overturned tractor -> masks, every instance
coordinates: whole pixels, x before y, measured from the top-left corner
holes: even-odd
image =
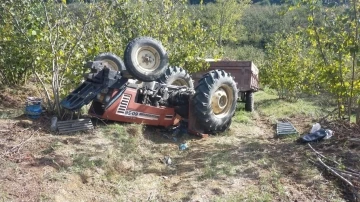
[[[125,47],[124,60],[111,53],[102,53],[93,60],[87,63],[86,67],[91,70],[85,77],[85,81],[81,84],[60,103],[67,110],[75,111],[90,103],[89,115],[97,118],[121,122],[140,123],[150,125],[167,127],[176,125],[180,122],[187,124],[189,132],[198,135],[218,133],[227,130],[231,124],[231,120],[235,112],[238,96],[237,86],[231,75],[223,70],[213,70],[203,75],[195,87],[191,78],[187,71],[180,67],[169,66],[168,56],[165,49],[159,41],[148,37],[141,37],[133,40]]]

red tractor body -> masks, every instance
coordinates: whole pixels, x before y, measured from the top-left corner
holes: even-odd
[[[101,110],[101,103],[97,102],[93,102],[89,110],[89,115],[103,119],[111,120],[120,122],[137,123],[148,125],[169,127],[175,125],[179,122],[180,117],[178,117],[174,109],[169,107],[161,106],[157,107],[149,105],[137,103],[136,99],[138,98],[138,89],[127,87],[126,88],[122,95],[115,100],[112,105],[105,110]],[[111,98],[114,98],[118,92],[116,89],[113,93]]]
[[[64,99],[61,102],[62,107],[71,111],[79,110],[83,106],[91,103],[88,114],[93,117],[120,122],[137,123],[147,125],[169,127],[184,123],[189,133],[203,136],[207,134],[221,132],[229,128],[236,108],[237,90],[236,84],[231,75],[223,70],[214,70],[207,73],[199,81],[198,85],[194,89],[193,81],[187,72],[182,68],[168,66],[168,60],[166,52],[158,41],[146,37],[136,39],[129,43],[125,51],[125,63],[116,55],[109,53],[100,54],[95,60],[87,63],[86,67],[92,71],[85,76],[85,81]]]

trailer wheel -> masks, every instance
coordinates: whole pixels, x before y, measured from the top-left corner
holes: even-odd
[[[166,69],[165,74],[163,74],[158,80],[158,82],[161,83],[169,85],[184,86],[186,86],[192,89],[194,88],[193,80],[186,70],[180,67],[174,67],[170,66]]]
[[[102,53],[98,55],[94,58],[94,61],[103,61],[107,62],[110,66],[109,68],[116,71],[124,71],[126,69],[124,63],[121,58],[116,55],[112,53],[106,52],[107,53]]]
[[[196,91],[193,98],[194,112],[198,122],[202,127],[206,133],[210,133],[211,134],[224,131],[230,127],[231,123],[231,119],[235,112],[237,103],[238,93],[235,81],[233,79],[230,74],[222,70],[212,70],[203,76],[199,81],[199,83],[195,90]]]
[[[249,91],[245,93],[245,110],[251,112],[254,110],[254,105],[253,92]]]
[[[124,56],[124,60],[127,70],[134,78],[144,82],[149,82],[154,81],[160,78],[164,73],[169,64],[168,62],[169,60],[166,51],[160,42],[152,38],[148,37],[140,37],[132,40],[127,46],[125,50]]]
[[[245,92],[240,92],[239,90],[238,95],[238,101],[243,102],[245,102],[246,98],[245,100]]]

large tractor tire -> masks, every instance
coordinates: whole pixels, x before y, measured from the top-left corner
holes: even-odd
[[[124,63],[121,58],[116,55],[112,53],[108,53],[108,52],[106,53],[102,53],[98,55],[94,58],[94,61],[103,61],[108,63],[109,64],[109,68],[116,71],[125,71],[126,69]]]
[[[166,69],[165,74],[158,79],[159,84],[160,83],[161,83],[169,85],[184,86],[191,88],[192,90],[194,87],[193,81],[191,77],[188,73],[187,71],[180,67],[174,67],[170,66]]]
[[[194,112],[196,118],[199,125],[203,128],[205,133],[213,134],[218,132],[222,132],[226,130],[230,127],[232,118],[235,112],[238,98],[238,93],[236,83],[229,73],[222,70],[212,70],[203,76],[199,81],[199,83],[195,90],[196,91],[193,98]]]
[[[246,96],[245,101],[245,111],[252,112],[254,109],[254,105],[253,92],[249,91],[247,93],[246,91],[245,98]]]
[[[152,38],[148,37],[140,37],[130,41],[125,50],[124,56],[124,60],[127,71],[136,79],[140,81],[147,82],[155,81],[162,76],[169,65],[169,61],[167,53],[165,49],[160,42]]]

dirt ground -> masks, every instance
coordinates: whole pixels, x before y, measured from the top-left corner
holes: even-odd
[[[50,118],[45,116],[37,120],[31,120],[23,115],[6,119],[0,119],[0,197],[1,201],[56,201],[60,202],[73,201],[300,201],[354,201],[347,186],[324,170],[308,161],[313,152],[307,145],[295,142],[299,136],[283,138],[276,137],[274,123],[267,117],[257,111],[251,114],[251,120],[245,123],[233,122],[231,130],[223,134],[202,139],[186,134],[174,134],[158,128],[132,124],[100,123],[96,126],[95,130],[66,135],[60,135],[50,132]],[[331,139],[311,144],[314,148],[326,156],[341,162],[346,166],[360,171],[360,131],[358,127],[341,123],[323,122],[322,126],[335,130],[336,134]],[[312,124],[316,121],[306,116],[301,115],[288,118],[302,134],[310,130]],[[187,150],[179,150],[179,145],[186,142],[188,146]],[[168,155],[171,159],[171,165],[162,160]],[[260,108],[262,103],[257,103]]]

